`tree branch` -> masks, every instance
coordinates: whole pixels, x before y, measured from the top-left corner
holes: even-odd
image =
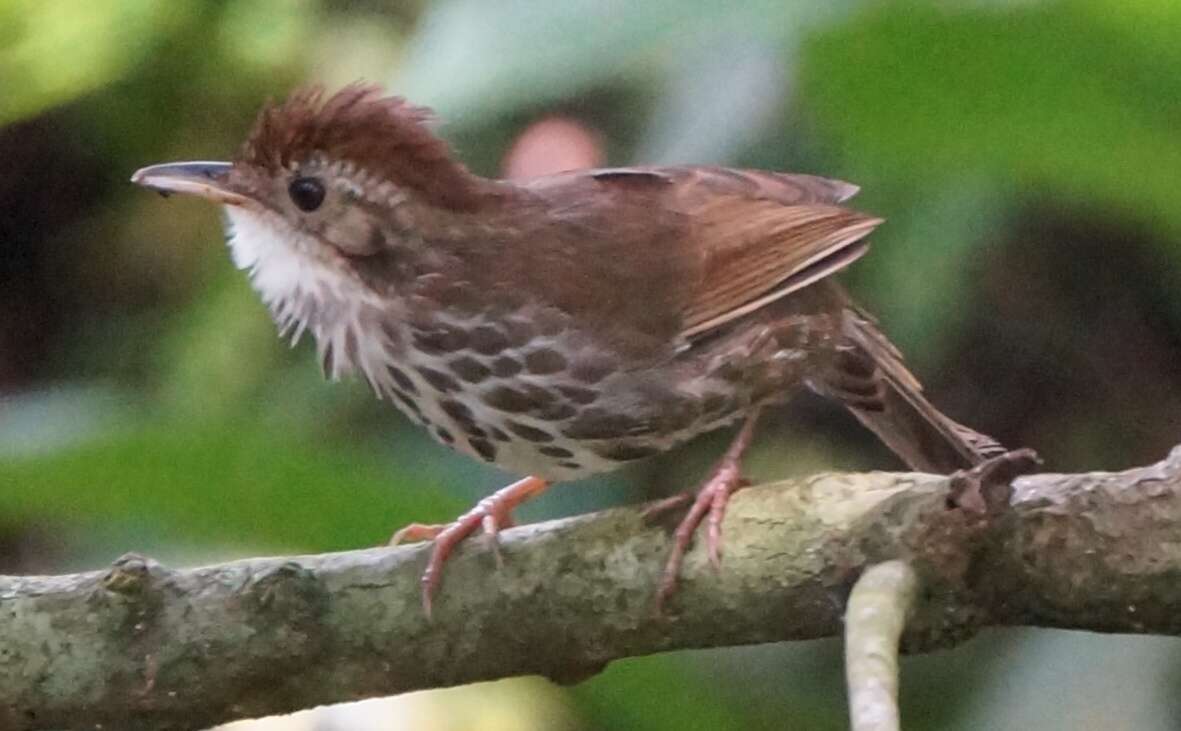
[[[867,566],[900,558],[914,568],[924,589],[901,641],[911,651],[956,644],[986,625],[1026,625],[1181,635],[1181,449],[1162,463],[1125,472],[1032,476],[1018,479],[1012,492],[917,474],[832,474],[741,490],[726,513],[724,570],[714,573],[697,547],[687,557],[682,585],[660,618],[651,606],[669,544],[669,524],[647,525],[633,508],[513,529],[502,536],[505,565],[500,571],[481,541],[468,541],[449,564],[431,623],[420,610],[418,581],[425,545],[303,557],[255,559],[196,569],[172,570],[136,556],[125,557],[106,571],[54,577],[0,577],[0,728],[16,731],[57,728],[198,729],[229,720],[285,712],[314,705],[530,673],[569,683],[594,673],[613,659],[671,650],[839,635],[848,589]]]

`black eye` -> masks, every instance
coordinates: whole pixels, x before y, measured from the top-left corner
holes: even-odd
[[[288,188],[289,195],[297,207],[308,212],[316,210],[323,202],[325,195],[325,190],[323,185],[318,179],[310,177],[301,177],[292,181]]]

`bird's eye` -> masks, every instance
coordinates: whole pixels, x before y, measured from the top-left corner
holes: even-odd
[[[322,203],[325,197],[325,189],[320,180],[312,177],[300,177],[292,181],[287,189],[290,197],[297,207],[304,211],[309,212],[316,210]]]

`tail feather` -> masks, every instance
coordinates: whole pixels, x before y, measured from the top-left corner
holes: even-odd
[[[842,319],[842,339],[832,366],[821,379],[811,384],[814,389],[843,402],[860,422],[872,431],[913,470],[947,473],[972,467],[1007,450],[999,442],[958,423],[943,414],[924,397],[920,383],[904,364],[900,353],[879,330],[871,317],[850,304]]]

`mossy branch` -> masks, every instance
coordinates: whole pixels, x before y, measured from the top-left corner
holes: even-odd
[[[179,571],[131,555],[104,571],[64,576],[0,577],[0,728],[16,731],[70,728],[199,729],[234,719],[287,712],[311,706],[523,674],[541,674],[566,683],[589,676],[617,658],[667,651],[840,635],[849,590],[866,568],[897,558],[912,568],[923,591],[910,612],[901,643],[909,652],[953,645],[988,625],[1020,625],[1181,635],[1181,449],[1159,464],[1118,473],[1040,474],[987,488],[929,474],[831,474],[743,489],[735,497],[725,519],[724,571],[714,573],[698,547],[688,556],[680,589],[660,617],[653,613],[654,592],[670,542],[670,523],[647,524],[636,507],[518,528],[502,534],[505,565],[499,570],[483,542],[470,540],[450,562],[431,622],[421,612],[418,581],[425,545],[311,556],[254,559]]]

